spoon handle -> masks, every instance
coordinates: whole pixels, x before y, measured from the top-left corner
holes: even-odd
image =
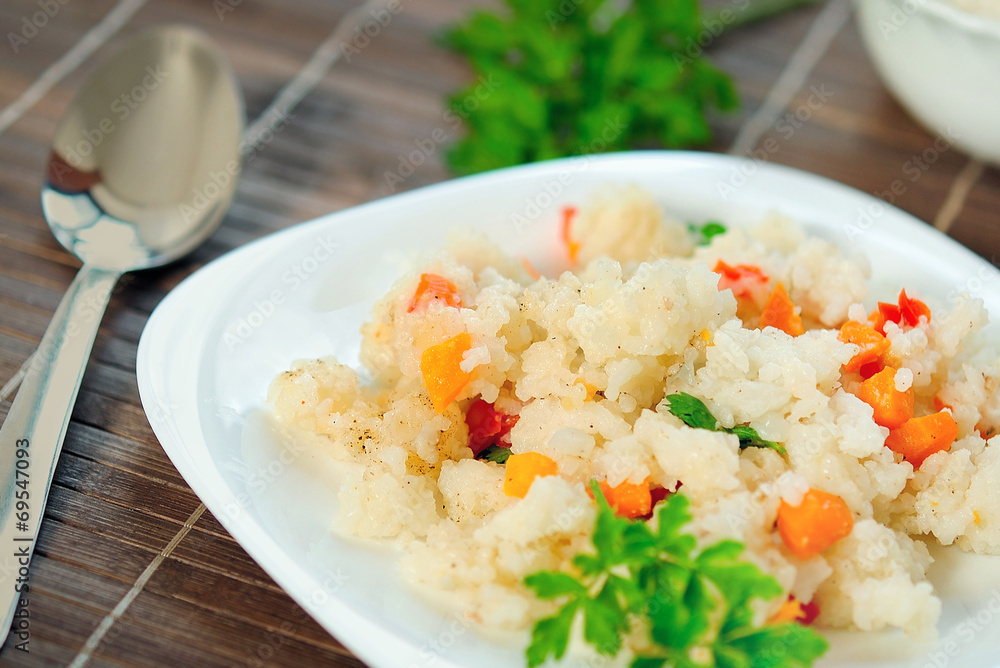
[[[18,601],[29,599],[28,567],[42,519],[49,490],[72,410],[102,317],[121,272],[98,269],[84,264],[60,303],[31,361],[0,431],[0,623],[0,644],[7,635]],[[14,633],[21,625],[19,617]]]

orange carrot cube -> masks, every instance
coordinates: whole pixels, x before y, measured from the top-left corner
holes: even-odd
[[[913,417],[914,405],[914,391],[912,386],[903,392],[896,389],[895,378],[897,370],[891,367],[887,367],[862,382],[857,396],[874,409],[874,421],[881,426],[893,429],[900,427]]]
[[[438,300],[450,307],[461,307],[461,301],[457,287],[449,280],[439,275],[434,274],[422,273],[416,290],[407,309],[408,314],[412,312],[422,303]]]
[[[538,477],[558,475],[558,467],[556,462],[550,458],[542,454],[534,452],[527,452],[522,454],[513,454],[507,459],[504,486],[504,493],[508,496],[522,498],[526,495],[534,481]]]
[[[605,480],[599,483],[600,488],[609,504],[618,516],[630,519],[649,515],[652,509],[652,494],[647,480],[637,484],[629,483],[627,480],[612,488]]]
[[[904,458],[912,464],[914,469],[919,468],[927,457],[937,452],[948,450],[958,436],[958,424],[947,410],[925,416],[912,418],[898,428],[891,430],[884,444],[895,452],[902,454]]]
[[[462,333],[439,344],[426,348],[421,357],[421,373],[436,413],[442,414],[450,403],[457,397],[471,379],[471,373],[461,370],[460,365],[464,355],[471,347],[471,336],[467,333]]]
[[[842,342],[856,344],[861,350],[842,367],[846,371],[858,371],[863,366],[880,359],[890,348],[890,342],[870,325],[854,321],[847,321],[841,328],[837,338]]]
[[[762,311],[760,321],[761,328],[771,326],[781,330],[793,337],[803,334],[805,330],[800,315],[796,313],[795,306],[780,281],[770,295]]]
[[[800,505],[793,506],[782,500],[779,508],[777,522],[778,532],[787,548],[800,559],[808,559],[819,554],[852,532],[854,521],[853,515],[843,498],[815,489],[810,489],[804,496]]]

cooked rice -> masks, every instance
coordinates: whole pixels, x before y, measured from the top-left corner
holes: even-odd
[[[540,569],[567,568],[572,555],[588,548],[595,509],[583,486],[592,478],[683,487],[695,516],[689,530],[703,542],[732,537],[747,544],[747,556],[801,601],[817,600],[821,625],[874,630],[895,626],[911,634],[924,634],[937,623],[942,605],[925,576],[932,560],[920,536],[980,553],[1000,553],[1000,445],[984,440],[1000,423],[1000,358],[995,351],[965,349],[987,318],[979,300],[963,298],[949,304],[931,302],[933,321],[907,330],[887,324],[892,353],[903,362],[896,383],[915,388],[917,414],[932,412],[935,396],[951,406],[961,433],[950,450],[930,456],[918,471],[883,445],[888,431],[874,423],[872,408],[850,393],[859,381],[840,370],[858,348],[838,341],[836,328],[851,316],[865,320],[866,268],[784,217],[773,215],[753,228],[732,230],[695,249],[683,225],[667,219],[649,194],[630,187],[606,192],[580,214],[576,228],[583,262],[577,271],[532,281],[521,264],[475,233],[455,233],[443,252],[395,284],[363,328],[362,358],[375,382],[360,385],[355,371],[330,359],[298,362],[272,383],[269,398],[280,421],[327,436],[330,456],[342,461],[347,472],[332,525],[343,534],[391,541],[403,550],[401,569],[406,580],[449,592],[465,614],[491,627],[517,629],[552,610],[522,586],[523,576]],[[479,396],[506,413],[520,413],[510,436],[514,453],[540,452],[558,462],[560,476],[537,479],[523,500],[504,496],[504,466],[472,458],[463,411]],[[853,533],[822,554],[803,562],[791,555],[773,529],[781,498],[794,504],[810,486],[841,496],[856,516]],[[795,338],[773,328],[757,329],[753,313],[737,318],[737,301],[710,269],[721,258],[730,264],[752,263],[786,286],[809,331]],[[462,332],[470,333],[474,345],[464,359],[473,379],[442,415],[436,413],[421,382],[421,351]],[[787,447],[787,459],[772,450],[740,449],[734,435],[689,428],[659,405],[664,396],[677,391],[702,397],[723,426],[746,424]],[[425,310],[407,311],[421,271],[446,276],[460,291],[463,309],[432,302]]]

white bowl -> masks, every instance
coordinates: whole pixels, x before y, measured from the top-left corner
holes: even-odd
[[[887,87],[916,118],[946,141],[981,159],[1000,164],[1000,22],[990,17],[965,11],[943,0],[856,0],[856,17],[867,49]]]
[[[585,202],[603,183],[634,183],[648,189],[671,214],[685,221],[721,220],[733,226],[753,223],[777,209],[851,252],[862,252],[872,259],[872,301],[890,298],[904,285],[937,302],[950,301],[961,290],[983,299],[993,321],[1000,320],[1000,271],[924,223],[874,197],[814,175],[785,167],[719,155],[677,152],[643,152],[549,161],[450,181],[335,213],[249,244],[204,267],[175,288],[154,311],[141,335],[137,363],[139,392],[151,426],[173,463],[213,514],[260,565],[312,616],[373,668],[513,668],[524,665],[525,632],[496,643],[471,630],[465,617],[429,607],[426,599],[402,580],[397,552],[333,534],[329,526],[336,507],[338,482],[322,449],[307,447],[270,429],[265,398],[268,383],[294,359],[333,355],[357,368],[361,324],[401,272],[408,252],[441,247],[451,227],[473,227],[550,275],[564,262],[558,235],[561,206]],[[1000,557],[976,557],[953,548],[936,550],[930,577],[944,601],[939,638],[908,639],[901,633],[828,632],[832,649],[816,668],[996,668],[1000,662]],[[559,668],[583,668],[580,661]]]

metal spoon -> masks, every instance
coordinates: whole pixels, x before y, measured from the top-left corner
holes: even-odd
[[[113,289],[123,272],[166,264],[190,252],[216,229],[232,197],[239,168],[239,145],[244,116],[242,100],[234,75],[217,49],[200,32],[172,25],[140,35],[109,60],[82,86],[55,132],[42,201],[47,221],[59,242],[83,261],[83,266],[60,303],[24,377],[0,433],[0,642],[6,636],[19,601],[28,599],[28,568],[55,468],[86,364]],[[13,632],[28,625],[21,610]]]

